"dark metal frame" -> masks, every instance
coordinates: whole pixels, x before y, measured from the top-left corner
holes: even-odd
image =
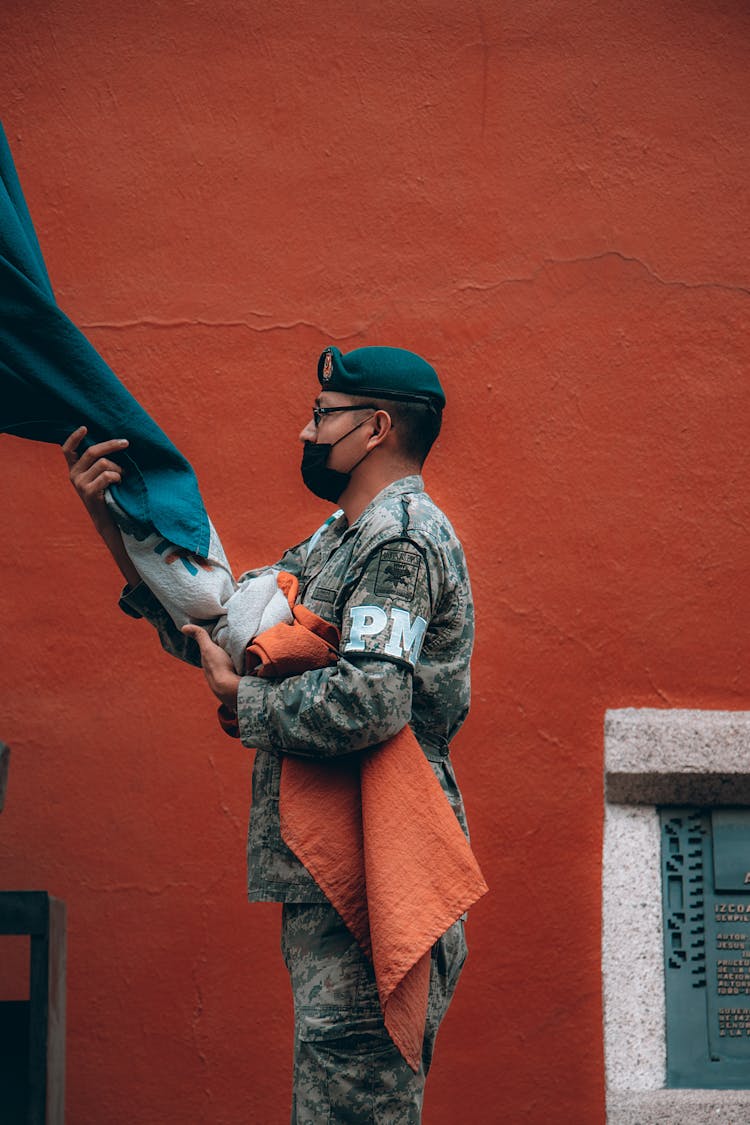
[[[30,984],[28,1001],[1,1003],[2,1008],[11,1008],[11,1024],[23,1035],[28,1028],[27,1048],[24,1054],[27,1064],[26,1075],[17,1075],[19,1086],[25,1084],[25,1106],[17,1119],[20,1125],[62,1125],[64,1118],[65,1062],[66,905],[43,891],[0,891],[0,935],[30,935]],[[4,1117],[0,1110],[0,1116],[7,1125],[16,1125]]]

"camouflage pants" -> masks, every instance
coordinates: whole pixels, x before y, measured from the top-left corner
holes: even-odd
[[[295,1013],[294,1082],[291,1125],[370,1125],[417,1125],[421,1120],[422,1098],[438,1029],[448,1007],[466,955],[463,919],[456,922],[433,948],[427,1017],[421,1067],[416,1075],[398,1052],[384,1028],[372,967],[338,915],[328,904],[285,904],[283,909],[282,950],[292,985]]]

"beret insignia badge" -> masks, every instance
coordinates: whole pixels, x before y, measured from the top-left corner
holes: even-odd
[[[322,377],[324,381],[329,381],[332,375],[333,365],[333,359],[331,350],[330,349],[326,351],[324,361],[322,373]]]

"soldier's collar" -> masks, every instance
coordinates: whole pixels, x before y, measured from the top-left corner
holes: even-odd
[[[403,494],[424,492],[424,482],[422,476],[418,474],[414,474],[390,483],[375,496],[363,510],[354,522],[350,525],[352,528],[358,525],[373,509],[378,507],[391,498]]]

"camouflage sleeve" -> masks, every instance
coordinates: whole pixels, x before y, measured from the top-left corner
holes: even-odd
[[[395,539],[379,547],[368,557],[343,613],[342,620],[341,653],[355,662],[365,658],[400,663],[410,671],[416,666],[432,614],[433,591],[441,580],[440,558],[437,552],[428,551],[410,539]]]
[[[172,619],[145,582],[140,582],[136,587],[125,587],[120,597],[119,605],[123,612],[134,618],[144,618],[156,629],[163,649],[169,654],[187,663],[201,668],[200,652],[196,642],[183,634],[175,625]]]
[[[238,693],[238,715],[241,741],[248,747],[260,750],[289,753],[305,757],[333,757],[364,749],[384,741],[402,729],[411,719],[412,675],[400,665],[378,661],[360,660],[355,664],[342,657],[335,666],[276,681],[245,677],[241,678]]]
[[[432,584],[438,574],[421,549],[412,540],[396,539],[372,551],[348,585],[350,591],[342,613],[341,658],[336,666],[280,681],[264,681],[245,676],[240,682],[237,705],[242,743],[258,749],[316,757],[340,755],[381,743],[402,729],[411,720],[412,676],[431,616]]]

